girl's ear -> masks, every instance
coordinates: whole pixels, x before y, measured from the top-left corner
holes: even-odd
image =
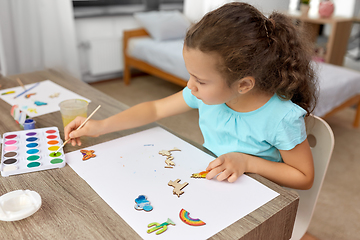
[[[250,76],[248,76],[243,78],[238,81],[238,92],[242,94],[249,92],[250,90],[254,88],[255,84],[255,80],[254,77]]]

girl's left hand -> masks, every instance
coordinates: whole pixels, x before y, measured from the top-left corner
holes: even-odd
[[[230,182],[235,182],[239,176],[240,177],[244,172],[247,172],[247,155],[239,152],[232,152],[230,153],[224,154],[220,156],[211,162],[209,164],[206,170],[211,172],[207,174],[206,178],[210,180],[211,179],[217,175],[217,180],[222,181],[226,179]]]

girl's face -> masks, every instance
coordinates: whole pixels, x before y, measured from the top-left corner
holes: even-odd
[[[217,69],[219,56],[214,53],[205,53],[197,49],[187,48],[189,47],[184,46],[183,51],[183,55],[186,67],[190,75],[187,86],[191,91],[193,95],[204,102],[205,104],[212,105],[227,103],[233,100],[239,96],[236,88],[234,83],[234,87],[229,87],[226,82],[220,74]]]

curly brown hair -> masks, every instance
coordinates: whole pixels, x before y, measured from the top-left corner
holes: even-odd
[[[206,14],[199,22],[190,27],[186,35],[184,45],[190,48],[197,49],[203,52],[216,52],[220,57],[218,69],[226,80],[229,86],[237,80],[247,76],[255,77],[255,87],[261,91],[277,95],[284,100],[290,100],[307,111],[308,116],[315,108],[317,96],[317,81],[312,64],[312,47],[301,27],[293,23],[292,19],[282,14],[274,12],[267,18],[256,8],[246,3],[240,2],[227,3],[219,8]]]

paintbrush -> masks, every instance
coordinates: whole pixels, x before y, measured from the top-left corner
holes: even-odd
[[[21,78],[18,78],[16,79],[20,86],[25,90],[26,90],[25,86],[23,84],[20,79]]]
[[[85,120],[76,130],[78,130],[84,126],[90,119],[101,106],[100,104]],[[61,150],[66,144],[67,142],[71,140],[71,138],[70,138],[66,140],[59,149],[55,151],[55,154]]]
[[[33,85],[33,86],[26,90],[14,97],[14,99],[15,99],[20,96],[32,89],[39,85],[41,83],[39,82],[38,82]]]

